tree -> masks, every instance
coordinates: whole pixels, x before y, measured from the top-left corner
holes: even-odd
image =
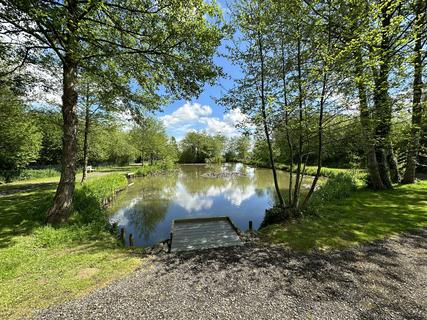
[[[39,64],[53,63],[62,66],[63,89],[62,104],[63,126],[63,142],[61,166],[61,176],[52,207],[48,212],[47,223],[58,223],[67,219],[71,212],[75,182],[77,141],[77,104],[78,98],[77,87],[79,70],[83,69],[97,75],[100,79],[121,80],[114,84],[119,87],[124,83],[135,81],[144,92],[158,88],[162,85],[171,96],[190,96],[198,93],[204,82],[213,80],[220,70],[214,66],[212,57],[222,37],[218,22],[219,12],[216,6],[205,3],[201,0],[182,1],[144,1],[122,0],[104,1],[100,0],[90,1],[67,0],[63,2],[15,0],[1,0],[0,24],[3,34],[15,37],[12,43],[22,55],[22,61],[19,66],[38,58]],[[129,103],[129,107],[133,113],[138,113],[138,108],[133,108]]]
[[[244,44],[245,50],[241,50],[242,45],[237,45],[233,48],[229,48],[231,60],[242,69],[245,77],[236,81],[236,85],[220,100],[220,103],[230,108],[241,108],[244,113],[251,118],[252,123],[262,127],[264,133],[268,148],[269,161],[271,166],[275,189],[279,200],[279,205],[284,209],[284,201],[280,191],[273,152],[271,133],[271,115],[272,113],[269,95],[272,95],[273,86],[268,77],[269,71],[269,60],[271,60],[270,51],[271,36],[269,24],[269,14],[272,10],[273,3],[270,1],[259,1],[243,0],[237,2],[234,6],[232,15],[235,28],[239,30],[240,38],[237,43]]]
[[[240,135],[236,140],[235,147],[237,155],[238,160],[241,161],[245,162],[248,158],[251,147],[250,138],[248,135]]]
[[[4,175],[7,181],[13,175],[14,171],[18,171],[37,159],[41,145],[42,136],[33,120],[29,116],[28,112],[22,102],[14,95],[10,89],[4,86],[0,86],[0,170],[4,171]]]
[[[42,137],[41,147],[37,161],[38,164],[45,165],[59,165],[61,160],[62,146],[62,117],[60,111],[56,110],[48,110],[40,108],[32,109],[29,115],[35,122]]]
[[[223,155],[225,147],[225,137],[221,135],[212,136],[204,132],[188,132],[184,138],[181,142],[180,147],[181,147],[180,162],[187,163],[220,163],[223,159]]]
[[[138,154],[142,162],[145,160],[149,160],[151,165],[156,160],[165,160],[172,151],[170,148],[169,141],[163,124],[158,120],[154,118],[146,118],[141,124],[137,124],[130,132],[132,143],[138,152]]]
[[[410,7],[413,1],[376,0],[378,1],[361,2],[349,7],[344,3],[340,3],[342,19],[334,35],[342,44],[342,55],[347,57],[349,69],[355,72],[352,76],[357,86],[360,111],[360,118],[366,141],[365,149],[371,185],[375,189],[388,189],[393,187],[392,183],[399,182],[400,176],[391,137],[393,127],[394,107],[399,101],[394,101],[391,92],[402,91],[406,80],[404,75],[406,70],[405,61],[407,57],[409,47],[414,38],[411,31],[416,20],[416,15]]]
[[[412,115],[411,126],[411,136],[407,152],[405,173],[402,182],[405,183],[414,183],[418,156],[420,147],[420,139],[422,123],[423,111],[425,107],[421,101],[422,97],[423,81],[422,77],[423,69],[423,65],[422,48],[426,38],[427,30],[425,23],[427,6],[426,2],[421,0],[417,0],[414,7],[415,18],[413,36],[414,34],[413,71],[414,69],[413,84]]]
[[[336,17],[331,3],[327,1],[306,2],[297,0],[284,3],[280,1],[267,1],[241,0],[234,7],[234,23],[238,29],[240,38],[238,44],[230,50],[230,57],[243,71],[243,76],[221,101],[225,105],[232,108],[241,108],[264,134],[266,144],[277,196],[279,209],[282,217],[299,216],[302,210],[307,204],[316,186],[322,165],[323,153],[323,138],[325,109],[329,109],[329,113],[332,118],[336,106],[327,99],[336,92],[341,79],[336,71],[337,62],[332,35],[332,24]],[[278,128],[282,128],[289,153],[290,167],[290,175],[287,199],[281,194],[275,166],[276,159],[274,145]],[[305,166],[314,153],[317,171],[307,195],[300,201],[301,186],[305,175]],[[313,140],[313,136],[317,137],[317,150],[313,153],[308,143]]]

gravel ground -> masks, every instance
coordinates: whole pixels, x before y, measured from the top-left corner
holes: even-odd
[[[135,272],[126,278],[96,291],[80,300],[70,302],[39,312],[34,319],[270,319],[427,319],[427,229],[385,240],[378,241],[353,249],[323,253],[318,252],[307,254],[291,252],[279,247],[248,245],[242,248],[224,249],[150,257],[149,266]]]

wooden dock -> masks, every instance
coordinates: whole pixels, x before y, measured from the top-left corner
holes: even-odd
[[[233,224],[230,218],[225,216],[221,216],[217,217],[211,217],[180,219],[175,219],[172,224],[171,245],[171,251],[173,252],[205,249],[223,247],[236,246],[242,245],[243,243],[237,233],[237,229]]]

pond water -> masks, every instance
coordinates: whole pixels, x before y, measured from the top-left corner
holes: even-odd
[[[181,218],[212,216],[229,216],[237,227],[242,230],[247,230],[249,220],[253,221],[253,228],[257,229],[263,221],[265,210],[274,204],[274,187],[271,170],[254,168],[237,163],[238,164],[208,165],[180,165],[176,172],[165,175],[140,178],[134,178],[134,184],[118,195],[109,210],[111,214],[110,222],[118,222],[119,230],[124,227],[127,235],[133,233],[135,245],[140,246],[150,246],[170,237],[172,219]],[[280,185],[284,187],[288,185],[288,174],[284,172],[278,172]],[[226,177],[205,177],[213,172],[222,174]],[[230,177],[226,173],[234,173]]]

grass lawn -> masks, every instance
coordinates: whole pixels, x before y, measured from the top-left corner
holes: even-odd
[[[130,251],[119,246],[112,235],[96,225],[80,226],[70,225],[56,229],[49,227],[42,226],[40,222],[49,205],[56,188],[56,178],[43,178],[35,180],[18,182],[0,186],[0,319],[15,319],[28,315],[36,309],[45,307],[77,297],[123,276],[141,265],[142,260],[138,258]]]
[[[308,217],[288,224],[268,226],[260,232],[263,239],[276,243],[281,243],[292,249],[305,251],[315,249],[325,249],[342,248],[358,244],[364,241],[379,239],[391,235],[422,227],[427,227],[427,181],[423,181],[416,184],[399,186],[392,190],[377,192],[369,190],[360,190],[352,193],[350,197],[343,200],[333,202],[322,207],[319,217]]]

